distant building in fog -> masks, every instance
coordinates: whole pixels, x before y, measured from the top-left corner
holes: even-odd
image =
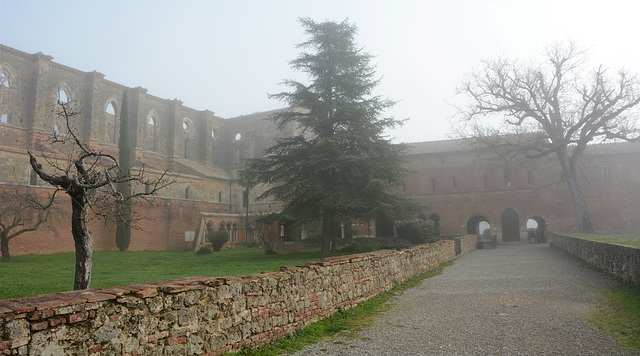
[[[277,138],[293,135],[294,129],[279,130],[267,119],[273,112],[258,113],[225,120],[208,110],[200,111],[183,106],[180,100],[163,99],[150,95],[145,88],[130,88],[104,79],[104,75],[97,72],[84,72],[53,62],[52,57],[41,54],[28,54],[0,44],[0,187],[10,185],[27,185],[43,195],[53,189],[39,180],[28,164],[27,149],[38,152],[44,140],[54,132],[64,133],[65,126],[53,113],[59,100],[73,102],[82,112],[74,121],[80,137],[96,149],[117,155],[120,111],[123,92],[128,91],[132,162],[154,173],[166,169],[177,175],[179,181],[165,190],[148,205],[139,204],[134,207],[139,214],[150,217],[141,222],[142,231],[134,230],[130,250],[185,248],[185,232],[195,231],[198,239],[208,229],[228,229],[231,242],[238,243],[255,238],[251,225],[247,224],[247,202],[250,215],[262,215],[279,210],[278,202],[254,200],[262,191],[253,188],[247,193],[235,178],[245,159],[259,157]],[[426,208],[423,217],[437,221],[438,232],[443,235],[476,233],[480,223],[505,242],[525,239],[528,219],[532,219],[549,231],[576,230],[572,202],[556,161],[551,158],[516,165],[493,161],[474,151],[466,139],[411,144],[407,158],[411,174],[400,194],[415,198]],[[640,144],[617,143],[590,146],[583,159],[581,182],[595,229],[622,230],[640,227]],[[68,221],[57,227],[56,239],[43,239],[41,232],[26,234],[11,242],[12,253],[48,253],[74,250]],[[92,222],[95,250],[115,250],[115,226]]]

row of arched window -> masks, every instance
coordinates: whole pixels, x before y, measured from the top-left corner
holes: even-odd
[[[238,242],[238,233],[239,227],[238,223],[234,222],[229,222],[221,221],[218,226],[219,231],[225,231],[228,232],[229,242]],[[206,226],[207,231],[213,231],[214,225],[212,221],[207,221]]]

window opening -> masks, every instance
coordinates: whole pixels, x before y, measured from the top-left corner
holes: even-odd
[[[184,141],[184,158],[186,159],[190,159],[190,142],[189,138],[186,138]]]
[[[604,182],[609,182],[611,179],[610,172],[610,168],[608,167],[603,167],[602,170],[602,178]]]
[[[511,173],[509,168],[508,166],[504,168],[504,181],[505,187],[511,187]]]
[[[147,130],[145,144],[147,150],[156,151],[157,147],[157,128],[158,124],[157,120],[154,116],[150,116],[147,123]]]
[[[105,110],[106,114],[106,121],[105,125],[106,129],[106,142],[116,144],[117,142],[119,132],[118,131],[118,124],[117,119],[115,113],[115,108],[113,102],[109,102]]]
[[[0,123],[6,124],[10,121],[8,119],[10,92],[10,85],[9,80],[7,75],[4,71],[0,71]]]
[[[235,136],[235,140],[237,141],[241,140],[242,136],[241,133],[237,133]]]
[[[57,100],[62,103],[68,103],[68,96],[67,92],[63,89],[61,89],[58,93],[58,95]]]

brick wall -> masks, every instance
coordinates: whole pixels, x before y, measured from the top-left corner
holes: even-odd
[[[345,308],[351,307],[414,276],[455,258],[454,240],[447,240],[403,250],[385,250],[362,254],[330,258],[297,266],[286,266],[277,271],[238,277],[195,277],[151,283],[81,291],[75,291],[0,301],[0,352],[7,354],[82,354],[111,355],[117,354],[140,355],[176,354],[185,355],[216,354],[245,346],[258,346],[288,334]],[[461,237],[462,254],[475,248],[475,236]]]
[[[592,265],[602,269],[608,273],[620,278],[627,282],[640,286],[640,249],[632,247],[614,244],[574,237],[558,234],[554,234],[552,246],[566,252],[583,260]]]

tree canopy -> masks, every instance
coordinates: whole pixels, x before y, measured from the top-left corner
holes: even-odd
[[[269,96],[289,104],[290,108],[273,116],[272,120],[280,129],[292,124],[298,133],[294,136],[279,139],[276,144],[267,149],[264,158],[249,160],[242,174],[243,179],[253,184],[269,184],[268,188],[260,198],[274,197],[285,203],[285,207],[278,217],[285,220],[301,223],[315,220],[322,222],[323,252],[329,249],[331,225],[352,219],[369,219],[382,212],[389,213],[399,206],[401,200],[389,192],[403,182],[404,170],[402,166],[403,146],[392,144],[384,135],[384,130],[401,123],[397,120],[382,116],[385,109],[393,105],[393,101],[372,94],[379,82],[370,61],[372,57],[355,44],[356,26],[345,21],[339,23],[330,21],[319,23],[304,17],[300,22],[309,36],[308,40],[298,45],[302,53],[289,63],[293,69],[307,74],[308,84],[289,79],[282,82],[293,90]]]
[[[594,69],[588,67],[589,57],[574,42],[554,44],[548,47],[541,63],[528,63],[502,58],[484,61],[481,69],[471,72],[458,88],[458,92],[470,99],[470,103],[459,110],[463,119],[470,124],[471,132],[483,146],[491,147],[503,155],[517,154],[529,158],[537,158],[552,154],[556,156],[560,164],[574,203],[579,231],[590,232],[594,231],[578,182],[576,171],[578,163],[589,143],[611,140],[637,141],[640,137],[637,106],[640,102],[640,85],[637,75],[621,70],[614,73],[602,65]]]

